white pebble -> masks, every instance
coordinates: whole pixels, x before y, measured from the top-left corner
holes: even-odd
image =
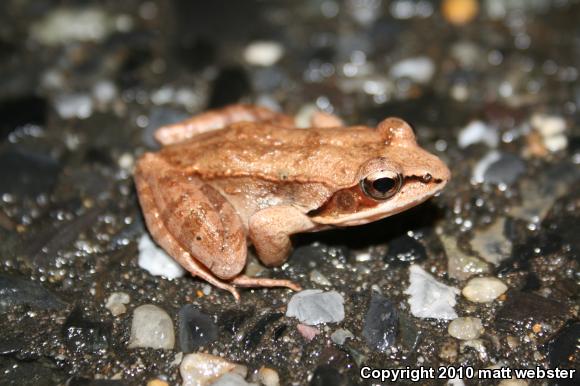
[[[531,124],[535,129],[539,131],[541,135],[546,137],[555,135],[560,134],[564,132],[566,128],[566,122],[562,117],[537,113],[531,117]]]
[[[276,63],[284,54],[284,49],[282,45],[277,42],[269,41],[256,41],[247,46],[244,51],[244,58],[246,62],[252,65],[265,66],[270,66]]]
[[[331,334],[331,339],[335,344],[342,345],[346,340],[347,339],[353,339],[354,335],[349,330],[345,329],[338,329]]]
[[[247,367],[230,362],[223,358],[205,353],[192,353],[184,356],[180,366],[180,374],[183,381],[182,386],[202,386],[209,385],[216,381],[225,374],[229,373],[233,373],[245,378],[247,374]]]
[[[345,315],[343,306],[344,300],[341,294],[335,291],[324,292],[316,289],[304,290],[292,296],[288,305],[286,316],[291,317],[296,317],[301,322],[307,325],[315,325],[325,323],[339,322],[343,320]]]
[[[110,311],[113,316],[117,316],[122,314],[126,312],[125,304],[128,304],[130,301],[130,297],[127,293],[121,292],[113,292],[109,297],[106,302],[105,307]]]
[[[462,291],[463,296],[472,302],[483,303],[491,302],[507,291],[508,287],[499,279],[492,277],[479,277],[470,279]]]
[[[265,386],[279,386],[280,382],[279,375],[276,370],[266,367],[261,367],[258,372],[258,378],[261,383]]]
[[[451,321],[448,327],[448,332],[452,337],[463,340],[470,340],[479,338],[484,331],[480,318],[470,317],[461,317]]]
[[[138,264],[140,268],[144,269],[154,276],[162,276],[171,279],[183,276],[185,274],[185,270],[170,256],[163,250],[154,243],[147,233],[146,233],[140,238],[138,247],[139,251]]]
[[[332,284],[320,271],[316,270],[312,270],[309,276],[311,281],[318,284],[325,286],[329,286]]]
[[[131,334],[128,347],[131,348],[145,347],[157,349],[173,349],[175,340],[172,318],[161,308],[151,304],[147,304],[138,307],[134,310],[131,328]]]
[[[255,383],[248,383],[241,375],[234,373],[229,372],[225,374],[218,378],[215,382],[211,383],[211,386],[259,386]]]
[[[496,129],[487,125],[481,121],[472,121],[465,127],[461,131],[458,136],[458,143],[459,147],[464,148],[468,147],[470,145],[478,143],[483,143],[492,148],[497,146],[499,139],[498,133]]]
[[[55,108],[60,117],[66,119],[75,118],[84,119],[89,117],[93,111],[93,101],[90,95],[78,93],[72,94],[62,94],[56,97],[54,102],[55,104]]]
[[[435,72],[435,66],[432,60],[428,57],[422,57],[409,58],[398,62],[393,65],[390,70],[390,75],[395,78],[408,78],[418,83],[428,83],[432,78]]]
[[[42,19],[31,27],[31,36],[36,40],[46,45],[54,45],[63,44],[76,41],[99,41],[103,39],[113,32],[115,27],[113,21],[108,15],[98,8],[91,8],[69,9],[59,8],[49,13]]]
[[[408,301],[413,315],[420,318],[432,318],[449,320],[457,318],[457,314],[454,309],[456,302],[455,296],[460,292],[457,289],[438,282],[418,265],[414,264],[409,267],[410,279],[409,287],[404,292],[410,296]]]

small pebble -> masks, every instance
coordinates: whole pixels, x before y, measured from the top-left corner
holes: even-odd
[[[180,374],[183,381],[182,386],[205,386],[213,383],[226,373],[233,373],[238,375],[244,379],[247,374],[247,369],[245,366],[230,362],[223,358],[205,353],[193,353],[185,355],[180,365]]]
[[[138,307],[134,310],[131,328],[131,334],[128,347],[133,348],[145,347],[157,349],[174,349],[175,339],[172,319],[163,309],[151,304],[147,304]]]
[[[211,316],[204,313],[194,305],[190,304],[185,304],[180,310],[178,314],[178,328],[179,344],[181,351],[188,353],[196,351],[202,346],[206,346],[216,340],[218,336],[218,328]]]
[[[259,386],[255,383],[248,383],[245,378],[238,374],[229,372],[225,374],[218,378],[215,382],[211,383],[211,386]]]
[[[313,282],[323,286],[329,286],[332,284],[320,271],[316,270],[312,270],[310,273],[310,280]]]
[[[441,9],[442,13],[446,20],[452,24],[459,25],[463,25],[468,23],[474,19],[477,15],[479,10],[479,5],[478,0],[445,0],[442,2]]]
[[[74,93],[76,94],[66,94],[58,95],[54,100],[55,104],[55,108],[60,117],[66,119],[76,118],[83,119],[87,118],[92,115],[93,109],[93,101],[90,95],[86,94]]]
[[[472,302],[483,303],[491,302],[507,291],[508,287],[499,279],[492,277],[479,277],[470,279],[462,291],[463,296]]]
[[[295,317],[301,322],[308,325],[315,325],[323,323],[328,323],[339,322],[343,320],[345,315],[343,306],[344,300],[341,294],[335,291],[323,292],[322,290],[311,289],[302,291],[292,296],[288,305],[286,315],[288,317]]]
[[[280,382],[279,375],[276,370],[266,367],[261,367],[258,372],[258,378],[261,384],[265,386],[279,386]]]
[[[354,337],[353,333],[346,329],[338,329],[331,334],[331,339],[335,344],[342,345],[345,343],[346,339],[353,339]]]
[[[244,51],[244,58],[247,63],[259,66],[270,66],[276,63],[284,54],[284,48],[280,43],[271,41],[256,41],[248,45]]]
[[[497,146],[499,139],[498,131],[494,128],[487,125],[481,121],[472,121],[465,127],[461,131],[458,136],[458,143],[459,147],[464,148],[477,143],[483,143],[492,148]]]
[[[568,139],[565,134],[566,126],[565,120],[561,117],[542,114],[537,113],[532,116],[531,121],[532,127],[539,133],[543,140],[545,147],[551,152],[556,152],[565,149],[568,144]]]
[[[144,269],[154,276],[162,276],[168,279],[172,279],[183,276],[185,274],[185,270],[170,256],[162,249],[156,245],[147,233],[146,233],[140,238],[138,247],[139,251],[138,264],[140,268]]]
[[[478,253],[478,255],[486,261],[495,265],[499,264],[504,260],[511,256],[512,248],[512,243],[504,234],[504,230],[506,221],[505,217],[501,217],[485,229],[480,231],[476,231],[474,236],[470,243],[474,251]]]
[[[153,379],[147,382],[147,386],[169,386],[169,383],[163,380],[159,379]]]
[[[514,378],[509,379],[501,380],[498,384],[498,386],[527,386],[528,384],[528,382],[526,380]]]
[[[366,313],[362,332],[365,341],[370,348],[377,351],[384,352],[395,343],[395,340],[398,333],[398,309],[390,300],[379,294],[372,292],[370,303]]]
[[[394,78],[408,78],[418,83],[425,84],[431,80],[435,72],[435,66],[432,60],[428,57],[421,56],[402,60],[394,64],[391,68],[389,74]]]
[[[113,316],[117,316],[122,314],[126,312],[126,306],[124,306],[130,302],[130,297],[127,293],[121,292],[113,292],[108,298],[105,307],[110,311]]]
[[[451,321],[448,327],[448,332],[452,337],[463,340],[470,340],[479,338],[484,331],[480,318],[470,317],[461,317]]]
[[[297,325],[297,329],[304,338],[308,341],[312,341],[320,332],[318,328],[306,325],[300,323]]]
[[[436,280],[418,265],[411,265],[409,268],[410,282],[409,287],[405,290],[405,294],[411,295],[408,301],[411,308],[411,312],[415,317],[424,318],[432,318],[449,320],[457,318],[457,314],[454,309],[456,302],[455,296],[459,293],[458,289],[440,283]]]

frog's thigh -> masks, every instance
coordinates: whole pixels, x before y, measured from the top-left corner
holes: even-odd
[[[249,235],[260,259],[263,263],[269,266],[277,266],[282,264],[286,260],[291,249],[290,235],[312,229],[314,225],[308,216],[295,208],[290,206],[278,206],[264,209],[255,213],[250,219],[249,224]]]
[[[233,207],[219,192],[199,179],[186,176],[172,168],[154,154],[147,154],[139,161],[136,171],[137,187],[148,227],[157,242],[183,266],[194,274],[201,276],[205,273],[197,270],[186,257],[175,248],[175,244],[192,256],[215,276],[227,280],[236,276],[244,269],[247,251],[246,237],[241,220]]]
[[[181,142],[203,133],[216,130],[221,129],[233,123],[246,121],[253,122],[270,121],[291,126],[292,119],[285,115],[263,107],[237,104],[199,114],[181,122],[159,128],[155,133],[155,137],[161,144],[166,145]]]

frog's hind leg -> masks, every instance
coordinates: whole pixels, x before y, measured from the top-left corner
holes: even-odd
[[[234,123],[246,121],[251,122],[270,122],[278,126],[287,127],[293,127],[293,119],[287,115],[279,113],[264,107],[248,105],[236,104],[219,109],[211,110],[201,114],[197,115],[178,123],[159,128],[155,133],[155,137],[160,144],[167,145],[182,142],[203,133],[221,129]]]
[[[164,161],[154,154],[149,153],[143,156],[138,162],[135,174],[135,179],[140,201],[148,229],[157,243],[181,265],[193,275],[198,276],[217,287],[229,291],[238,300],[239,294],[232,284],[228,281],[239,274],[245,266],[247,247],[245,232],[240,219],[232,206],[215,190],[201,181],[184,175],[168,166]]]

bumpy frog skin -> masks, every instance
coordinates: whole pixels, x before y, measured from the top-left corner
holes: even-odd
[[[291,249],[290,236],[295,233],[316,231],[337,227],[365,224],[401,212],[426,200],[441,190],[450,178],[449,170],[441,160],[418,146],[411,127],[399,118],[387,118],[375,128],[360,126],[345,127],[337,117],[322,113],[313,114],[310,129],[297,129],[291,117],[261,107],[234,105],[193,117],[180,123],[158,129],[156,139],[165,146],[157,153],[146,153],[138,160],[135,177],[139,199],[149,231],[158,244],[190,273],[230,292],[239,300],[239,295],[235,287],[266,287],[283,286],[299,291],[299,286],[287,280],[249,277],[241,274],[245,266],[249,241],[254,246],[258,256],[266,266],[279,266],[286,260]]]

